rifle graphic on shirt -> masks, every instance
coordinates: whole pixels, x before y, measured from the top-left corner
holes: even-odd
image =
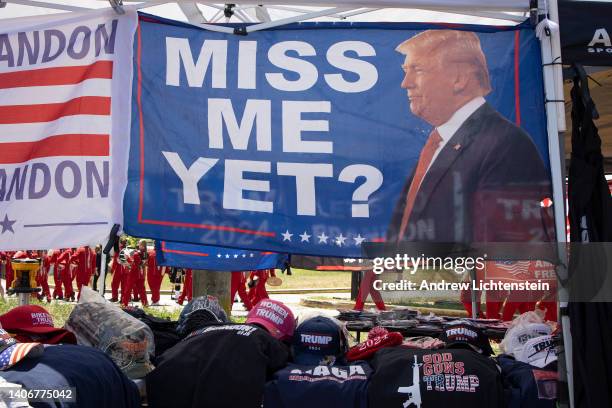
[[[413,385],[406,387],[399,387],[397,392],[409,395],[408,399],[403,403],[403,407],[407,408],[412,404],[416,406],[416,408],[420,408],[422,403],[421,399],[420,390],[420,379],[419,368],[420,364],[417,363],[417,357],[415,354],[414,358],[413,371]]]

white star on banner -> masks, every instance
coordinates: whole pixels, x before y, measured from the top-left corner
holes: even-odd
[[[345,242],[347,238],[341,234],[335,238],[335,241],[338,246],[342,246]]]
[[[249,257],[253,258],[251,257],[254,257],[254,255],[255,254],[251,253],[250,252]]]
[[[246,254],[242,254],[242,258],[245,258],[246,256]]]
[[[311,235],[308,235],[306,231],[304,231],[304,233],[298,236],[302,237],[301,238],[301,242],[309,242]]]
[[[231,255],[227,254],[225,256],[226,260],[228,258],[230,258],[230,256]]]
[[[222,255],[221,254],[217,254],[217,258],[221,258]]]
[[[291,241],[291,237],[294,235],[292,234],[287,230],[286,232],[281,234],[283,237],[283,241]]]
[[[239,255],[238,254],[234,254],[234,258],[238,258]]]
[[[366,239],[359,234],[357,237],[353,238],[355,240],[356,246],[360,246],[365,240]]]
[[[319,242],[320,243],[327,243],[327,241],[329,237],[325,235],[324,231],[323,233],[322,233],[318,236]]]

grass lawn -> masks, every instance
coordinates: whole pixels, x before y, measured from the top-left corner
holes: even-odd
[[[299,269],[292,269],[292,275],[288,276],[284,274],[277,273],[277,276],[281,278],[283,282],[282,286],[275,287],[268,285],[268,289],[302,289],[325,288],[350,288],[351,280],[351,273],[338,271],[315,271]],[[169,280],[166,275],[162,281],[161,290],[172,290],[174,285]],[[112,275],[106,277],[106,288],[110,291],[110,284],[112,280]],[[50,276],[48,280],[50,285],[54,284],[53,277]],[[72,286],[76,289],[76,281]],[[145,283],[147,288],[148,290],[148,284]]]
[[[55,327],[62,327],[65,323],[75,306],[75,303],[67,303],[60,301],[53,301],[52,303],[48,303],[45,301],[41,302],[36,299],[31,299],[30,304],[42,306],[46,310],[52,315]],[[178,319],[181,309],[177,308],[149,307],[144,308],[145,312],[156,317],[174,320]],[[13,297],[9,297],[9,299],[5,302],[0,301],[0,314],[3,314],[15,307],[19,304],[18,300]]]
[[[75,307],[75,303],[67,303],[60,301],[53,301],[52,303],[42,302],[32,298],[30,304],[41,306],[51,314],[55,327],[63,327]],[[148,314],[161,318],[172,320],[177,320],[180,314],[181,308],[151,307],[145,307],[144,311]],[[5,302],[0,301],[0,314],[3,314],[15,307],[19,304],[18,299],[9,296],[9,299]],[[243,323],[247,318],[241,317],[232,317],[231,320],[238,323]]]
[[[292,268],[292,275],[290,276],[277,272],[277,276],[281,278],[283,282],[282,286],[274,287],[267,285],[267,289],[301,289],[324,288],[350,288],[351,280],[351,272],[325,271],[315,271]],[[173,285],[166,276],[162,283],[161,290],[171,290]],[[110,279],[106,281],[111,282]]]

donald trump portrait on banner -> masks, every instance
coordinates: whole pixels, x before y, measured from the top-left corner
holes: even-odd
[[[393,213],[388,233],[388,241],[394,242],[415,240],[413,230],[427,226],[427,241],[452,242],[548,241],[545,215],[540,205],[541,200],[550,196],[550,182],[544,163],[531,138],[520,128],[502,116],[484,98],[492,91],[487,62],[478,37],[474,32],[450,30],[427,30],[401,43],[395,50],[406,56],[403,65],[404,76],[400,87],[406,91],[411,113],[432,125],[432,130],[421,152],[416,166],[407,180]],[[513,216],[511,229],[500,225],[509,213]],[[507,197],[520,204],[513,206],[508,204]]]

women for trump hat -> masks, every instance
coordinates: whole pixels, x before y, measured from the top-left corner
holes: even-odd
[[[291,310],[284,303],[270,299],[264,299],[259,302],[249,311],[246,322],[248,324],[257,324],[263,327],[274,337],[280,340],[286,340],[291,339],[295,329],[295,319]]]
[[[15,334],[16,339],[20,341],[33,341],[48,344],[54,344],[65,343],[76,344],[76,338],[74,334],[66,329],[54,327],[52,316],[41,306],[33,305],[23,305],[14,308],[0,316],[0,323],[3,329],[10,333]]]
[[[4,330],[0,328],[0,370],[5,370],[11,367],[27,357],[36,357],[41,355],[44,350],[43,345],[39,343],[22,343],[18,342],[8,333]]]

